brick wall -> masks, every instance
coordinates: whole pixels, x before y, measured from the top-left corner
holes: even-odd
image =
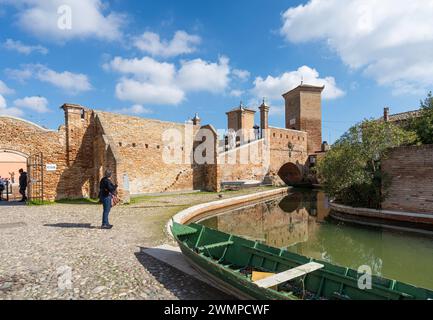
[[[271,150],[270,148],[271,155],[270,170],[269,175],[273,180],[275,185],[284,185],[283,181],[279,178],[278,173],[282,166],[287,163],[294,163],[298,168],[301,175],[304,175],[304,171],[308,156],[307,146],[308,142],[308,134],[305,132],[294,130],[270,127],[269,131]],[[289,147],[290,142],[294,149],[290,152]]]
[[[302,85],[283,95],[285,101],[286,123],[286,128],[303,131],[308,133],[308,153],[311,154],[321,150],[322,136],[321,93],[324,87],[316,87]]]
[[[187,150],[192,150],[194,143],[191,138],[185,141],[186,130],[191,130],[194,136],[198,131],[199,127],[191,125],[189,129],[183,124],[126,116],[103,112],[97,112],[97,116],[101,124],[103,132],[111,141],[110,146],[115,152],[118,184],[122,187],[126,178],[129,183],[129,194],[138,194],[203,189],[203,167],[185,162],[190,156]],[[163,133],[171,129],[178,130],[182,135],[181,142],[168,147],[163,140]],[[177,153],[181,155],[181,163],[166,163],[163,158],[163,152],[167,152],[173,155]]]
[[[269,156],[267,153],[267,148],[264,143],[263,139],[254,142],[220,154],[218,158],[219,176],[219,182],[245,180],[257,180],[262,181],[269,171]]]
[[[301,174],[304,174],[303,169],[308,157],[307,149],[308,137],[306,132],[270,127],[265,134],[266,138],[221,154],[219,155],[220,179],[222,181],[253,180],[257,180],[261,181],[269,177],[275,185],[280,185],[284,184],[278,175],[280,168],[285,164],[290,162],[298,166]],[[241,152],[246,152],[254,160],[247,163],[241,163],[240,158]],[[289,142],[293,144],[293,149],[290,153],[289,146]]]
[[[44,171],[44,182],[45,199],[50,200],[73,197],[80,192],[75,189],[66,189],[62,187],[61,179],[68,167],[66,159],[66,130],[64,126],[60,127],[59,131],[53,131],[47,130],[29,122],[23,120],[10,117],[0,117],[0,151],[9,151],[18,152],[27,157],[34,154],[42,152],[45,164],[57,164],[57,170],[53,172]],[[72,184],[75,181],[71,180]]]
[[[389,189],[387,198],[383,204],[383,208],[392,210],[416,212],[424,212],[433,213],[433,145],[418,146],[401,147],[390,150],[387,159],[382,161],[382,171],[389,176],[391,180],[391,185]]]

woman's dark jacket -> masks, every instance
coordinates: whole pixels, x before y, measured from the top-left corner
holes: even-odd
[[[100,187],[99,198],[102,199],[106,198],[107,197],[111,194],[113,194],[116,192],[117,186],[118,185],[113,184],[110,179],[109,179],[105,177],[100,181]]]

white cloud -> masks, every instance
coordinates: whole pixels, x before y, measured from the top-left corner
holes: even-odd
[[[0,93],[0,109],[3,109],[7,107],[7,104],[5,99]]]
[[[44,55],[48,53],[48,49],[40,45],[34,46],[26,45],[24,44],[20,41],[11,39],[7,39],[3,45],[6,49],[11,50],[17,51],[17,52],[28,55],[32,53],[33,52],[38,52]]]
[[[330,48],[338,54],[346,65],[353,69],[362,69],[365,74],[374,78],[379,84],[392,87],[395,93],[418,93],[433,85],[433,63],[431,59],[433,53],[433,0],[414,0],[410,1],[402,0],[312,0],[306,4],[288,9],[283,15],[284,24],[281,30],[282,35],[289,41],[296,43],[319,40],[325,40]]]
[[[148,114],[152,113],[152,110],[146,108],[139,104],[135,104],[128,108],[123,108],[114,110],[115,113],[128,114],[137,115],[144,114]]]
[[[121,79],[119,83],[116,86],[116,95],[120,100],[131,101],[135,103],[150,104],[163,104],[174,105],[178,104],[184,100],[185,93],[180,89],[174,85],[170,84],[158,84],[139,81],[132,79]]]
[[[10,88],[1,80],[0,81],[0,94],[3,95],[13,94],[14,92],[14,90]]]
[[[22,69],[7,69],[6,72],[10,77],[20,81],[25,81],[31,78],[35,78],[43,82],[47,82],[54,86],[58,87],[71,94],[76,94],[82,92],[88,91],[92,89],[90,82],[86,74],[74,73],[68,71],[58,72],[48,68],[46,66],[38,64],[30,64],[28,65],[24,65]]]
[[[106,40],[120,40],[122,35],[121,28],[125,21],[124,15],[108,11],[108,7],[107,3],[100,0],[46,0],[42,1],[36,0],[0,0],[1,2],[14,5],[18,11],[17,16],[17,22],[20,27],[40,38],[55,40],[66,40],[74,38],[96,38]],[[58,22],[62,17],[63,12],[58,13],[58,9],[65,5],[71,7],[71,20],[72,24],[70,29],[59,28]]]
[[[29,109],[38,113],[45,113],[50,111],[48,108],[48,101],[45,97],[33,96],[31,97],[27,97],[20,99],[15,100],[14,102],[14,106],[21,109],[26,108],[24,109]]]
[[[157,61],[149,57],[145,57],[141,59],[126,59],[117,57],[103,66],[105,70],[111,70],[122,74],[123,76],[118,82],[116,86],[116,96],[121,100],[130,101],[137,104],[159,104],[176,105],[184,101],[187,93],[192,91],[221,92],[228,86],[229,80],[230,68],[228,64],[228,59],[224,57],[220,58],[218,62],[213,63],[198,59],[187,61],[182,61],[179,70],[173,63],[161,62]]]
[[[281,99],[281,95],[290,90],[300,85],[302,80],[306,84],[320,86],[325,86],[323,93],[323,99],[333,99],[338,98],[344,95],[344,91],[337,87],[334,77],[329,77],[321,78],[317,71],[307,66],[303,66],[294,71],[286,72],[278,76],[274,77],[270,75],[265,78],[257,77],[254,82],[254,87],[251,92],[258,98],[263,97],[273,100]]]
[[[156,83],[172,83],[176,75],[176,68],[173,64],[167,63],[162,63],[155,60],[149,57],[144,57],[141,59],[133,58],[135,59],[124,59],[120,57],[116,57],[111,61],[103,66],[105,70],[112,70],[124,74],[128,75],[132,75],[138,79],[143,80],[150,81]]]
[[[242,81],[245,81],[249,79],[250,75],[251,75],[249,71],[245,70],[238,69],[234,69],[232,72],[233,75],[237,78]]]
[[[235,90],[231,90],[230,95],[230,96],[237,97],[241,97],[244,93],[244,91],[243,90],[233,89]]]
[[[13,107],[8,108],[7,103],[4,97],[0,94],[0,115],[12,116],[19,117],[23,115],[23,113],[20,109]]]
[[[201,59],[197,59],[189,61],[182,61],[181,64],[182,65],[178,73],[178,82],[181,87],[186,90],[197,91],[220,92],[226,88],[229,82],[230,67],[229,66],[229,59],[225,57],[221,57],[217,63],[212,63],[204,61]]]
[[[83,74],[78,74],[67,71],[59,72],[46,68],[41,68],[37,74],[36,77],[41,81],[49,83],[73,94],[77,93],[91,90],[91,86],[87,76]]]
[[[191,35],[184,31],[177,31],[173,37],[170,41],[165,40],[161,40],[159,34],[151,32],[144,32],[141,36],[134,38],[134,46],[144,52],[151,54],[152,56],[171,57],[178,56],[178,55],[191,53],[196,51],[196,46],[201,43],[201,38],[196,35]]]
[[[5,69],[5,72],[8,77],[12,79],[16,80],[20,82],[24,82],[30,79],[33,75],[32,69],[31,71],[30,68],[25,67],[27,68],[21,69],[11,69],[9,68]]]

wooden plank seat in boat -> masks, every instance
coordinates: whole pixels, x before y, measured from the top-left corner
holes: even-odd
[[[314,262],[308,263],[295,268],[291,269],[285,271],[266,278],[261,280],[253,282],[258,286],[262,288],[267,288],[274,287],[278,285],[307,274],[315,271],[324,267],[324,265]]]
[[[184,225],[177,225],[176,228],[176,234],[179,236],[184,236],[191,235],[198,232],[197,231],[197,230],[191,227]]]
[[[226,247],[235,243],[232,241],[226,241],[224,242],[220,242],[208,245],[205,245],[197,248],[199,249],[197,250],[201,251],[213,249],[224,247]]]

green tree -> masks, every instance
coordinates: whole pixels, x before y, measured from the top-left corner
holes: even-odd
[[[366,120],[361,123],[349,129],[334,145],[322,160],[319,161],[317,169],[319,177],[323,184],[328,195],[334,198],[339,202],[347,205],[374,208],[380,208],[381,203],[385,195],[383,190],[386,190],[387,180],[382,174],[380,167],[380,160],[386,157],[386,150],[402,145],[411,144],[416,140],[416,136],[413,132],[407,131],[396,126],[391,123],[370,120]]]
[[[433,144],[433,95],[431,91],[425,100],[421,102],[420,116],[411,120],[410,129],[414,130],[418,137],[418,142],[422,144]]]

